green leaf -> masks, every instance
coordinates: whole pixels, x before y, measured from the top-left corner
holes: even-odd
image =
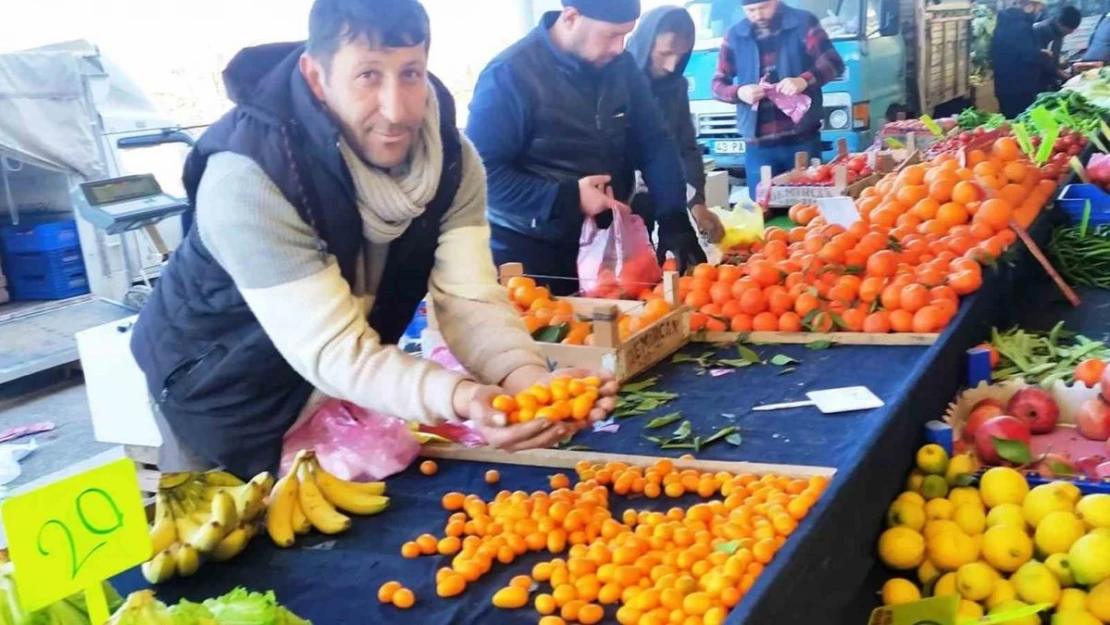
[[[737,345],[738,355],[743,359],[752,364],[762,364],[762,360],[758,354],[753,350],[743,345]]]
[[[783,354],[777,354],[770,359],[770,364],[778,366],[784,366],[790,364],[797,364],[801,362],[801,361],[788,356]]]
[[[751,366],[752,364],[750,361],[737,359],[723,359],[716,361],[716,364],[721,365],[737,368],[741,368]]]
[[[786,367],[776,372],[776,376],[786,375],[792,373],[798,369],[795,367]]]
[[[737,432],[729,435],[725,438],[726,443],[735,446],[740,446],[742,442],[742,438],[741,434]]]
[[[641,401],[635,408],[635,410],[643,412],[649,412],[658,408],[663,403],[658,400],[648,398]]]
[[[1055,477],[1071,477],[1075,475],[1075,471],[1073,467],[1065,462],[1058,461],[1054,461],[1047,464]]]
[[[666,443],[668,440],[660,437],[642,435],[642,437],[650,442],[656,443],[661,445]]]
[[[974,474],[970,473],[965,473],[961,474],[958,474],[955,479],[955,485],[962,487],[970,486],[974,483],[975,479]]]
[[[730,555],[734,555],[740,546],[740,542],[737,540],[727,542],[718,544],[714,549],[714,551],[724,553]]]
[[[681,419],[681,412],[674,412],[653,419],[646,424],[645,427],[651,429],[659,428],[670,424]]]
[[[825,350],[830,348],[834,345],[831,341],[823,340],[818,340],[820,341],[815,341],[805,344],[805,348],[812,350]]]
[[[691,442],[669,442],[661,445],[661,449],[696,449],[696,444]]]
[[[1020,441],[1015,441],[992,436],[992,442],[996,451],[1000,457],[1009,462],[1019,465],[1025,465],[1030,463],[1032,459],[1031,453],[1028,445]]]
[[[682,441],[688,438],[692,432],[692,424],[687,419],[672,433],[672,442]]]
[[[694,446],[695,454],[700,453],[703,444],[703,440],[701,436],[695,437],[694,442]]]
[[[735,426],[727,426],[719,429],[703,441],[702,442],[702,446],[706,446],[738,432],[738,428]]]
[[[689,362],[699,362],[699,358],[683,353],[678,353],[673,356],[671,360],[671,364],[679,364]]]
[[[539,342],[548,343],[560,343],[569,334],[570,328],[570,324],[564,323],[556,325],[549,325],[537,330],[533,334],[533,339]]]
[[[613,414],[614,418],[623,418],[635,416],[639,416],[647,413],[647,411],[640,410],[633,408],[618,410]]]
[[[645,391],[638,394],[641,399],[653,399],[665,402],[678,398],[680,394],[676,393],[657,391]]]
[[[622,393],[635,393],[647,390],[653,387],[658,381],[658,376],[654,376],[638,382],[624,385],[620,389]]]

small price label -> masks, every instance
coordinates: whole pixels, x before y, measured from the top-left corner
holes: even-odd
[[[841,226],[847,228],[860,220],[859,212],[854,202],[850,197],[839,197],[824,198],[818,199],[817,202],[820,216],[824,217],[829,224]]]
[[[15,568],[15,581],[23,608],[29,611],[37,610],[82,590],[87,590],[91,615],[95,605],[104,603],[102,582],[147,560],[152,548],[148,533],[147,521],[138,486],[136,468],[131,460],[123,459],[7,500],[2,507],[3,521],[9,543],[10,556]],[[105,605],[102,621],[108,618]]]

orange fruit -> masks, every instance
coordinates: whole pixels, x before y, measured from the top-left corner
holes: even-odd
[[[943,225],[946,229],[958,225],[967,223],[970,218],[970,216],[966,208],[960,203],[954,201],[942,205],[938,211],[937,217],[936,221]]]
[[[1013,211],[1012,205],[1004,199],[996,198],[983,202],[976,214],[974,219],[976,223],[981,223],[990,227],[995,231],[1001,230],[1009,226],[1010,221]]]
[[[1075,368],[1074,373],[1074,377],[1076,381],[1082,383],[1089,388],[1096,386],[1099,382],[1108,363],[1099,359],[1088,359],[1079,363]]]
[[[934,306],[928,305],[921,308],[913,315],[912,324],[912,331],[918,333],[933,333],[939,331],[943,326],[941,311]]]
[[[992,148],[992,155],[1004,161],[1014,161],[1021,157],[1021,150],[1016,140],[1010,137],[1003,137],[996,140]]]
[[[787,311],[780,315],[777,322],[777,330],[783,332],[799,332],[803,330],[802,317],[795,312]]]
[[[400,588],[393,594],[392,601],[394,606],[400,609],[407,609],[412,607],[415,602],[415,597],[412,591],[406,588]]]
[[[867,316],[864,320],[862,331],[868,333],[887,333],[891,331],[891,325],[887,311],[877,311]]]
[[[506,609],[516,609],[524,607],[528,602],[528,590],[514,586],[510,586],[501,589],[496,592],[492,598],[492,602],[495,607]]]
[[[756,315],[755,316],[752,323],[752,329],[755,331],[774,331],[778,330],[778,318],[773,312],[763,312]]]
[[[420,464],[419,470],[423,474],[427,476],[433,475],[438,471],[438,465],[434,461],[430,460],[426,460]]]
[[[379,588],[378,595],[379,602],[387,604],[391,603],[396,592],[402,588],[402,585],[396,581],[387,581]]]
[[[889,311],[889,321],[893,332],[911,332],[913,329],[913,324],[914,314],[904,310],[898,309]]]
[[[974,183],[967,181],[961,181],[954,186],[952,196],[952,201],[956,203],[965,205],[981,199],[981,193],[979,189]]]
[[[492,485],[498,483],[500,480],[500,473],[496,470],[488,470],[485,474],[485,482]]]

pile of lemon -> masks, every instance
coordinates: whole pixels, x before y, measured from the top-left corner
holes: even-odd
[[[1102,625],[1110,622],[1110,494],[1083,495],[1071,482],[1059,481],[1031,488],[1023,475],[1012,468],[994,467],[982,474],[977,487],[968,485],[976,466],[971,456],[959,455],[950,458],[939,445],[925,445],[916,454],[916,466],[907,483],[907,490],[898,496],[887,511],[887,529],[879,536],[879,558],[891,569],[907,572],[905,577],[891,578],[881,590],[884,605],[912,602],[927,596],[958,595],[960,621],[1010,611],[1026,605],[1052,604],[1051,625]],[[1037,625],[1042,621],[1035,615],[1008,621],[1012,625]]]

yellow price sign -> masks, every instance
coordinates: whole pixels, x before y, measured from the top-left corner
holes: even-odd
[[[102,582],[147,560],[152,548],[134,465],[130,460],[122,459],[7,500],[2,506],[2,515],[9,545],[9,554],[15,568],[15,580],[22,607],[31,612],[85,589],[93,623],[103,623],[108,617]]]

